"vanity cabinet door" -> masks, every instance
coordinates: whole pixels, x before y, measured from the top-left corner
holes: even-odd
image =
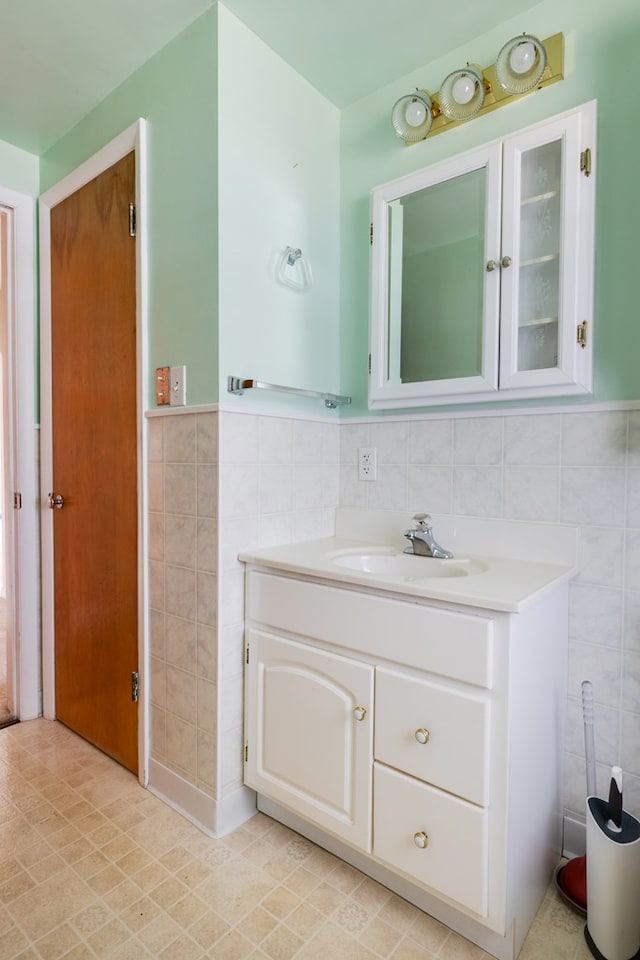
[[[368,665],[287,639],[253,629],[248,633],[248,663],[246,669],[246,741],[245,784],[366,852],[371,851],[371,813],[373,718],[373,668]]]

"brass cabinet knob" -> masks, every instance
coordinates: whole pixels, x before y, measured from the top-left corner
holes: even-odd
[[[425,849],[428,845],[429,839],[426,833],[422,831],[414,833],[414,842],[415,846],[421,849]]]
[[[503,256],[500,262],[502,268],[507,268],[511,266],[512,262],[512,261],[511,257],[504,255],[506,256]]]
[[[353,710],[353,714],[354,718],[358,721],[362,721],[366,718],[367,709],[361,706],[356,706]]]
[[[495,260],[491,259],[487,262],[486,267],[486,271],[488,272],[492,272],[497,269],[499,265]]]
[[[415,730],[414,736],[417,742],[421,744],[428,744],[430,737],[430,732],[425,728],[419,728]]]

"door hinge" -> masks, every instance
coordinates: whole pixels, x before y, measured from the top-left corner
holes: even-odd
[[[371,245],[373,245],[374,231],[374,227],[372,221],[370,224],[369,237],[370,246]]]
[[[14,492],[13,497],[13,505],[14,509],[18,510],[22,509],[22,496],[20,492]]]
[[[584,349],[587,345],[587,321],[583,321],[582,323],[578,324],[577,329],[577,341],[578,345]]]
[[[248,744],[245,744],[244,751],[244,759],[246,763],[248,760]]]
[[[248,644],[246,648],[245,661],[247,665],[248,665],[250,661],[250,649]]]
[[[580,155],[580,171],[587,177],[591,176],[592,168],[591,148],[586,148]]]
[[[133,203],[129,203],[129,237],[136,237],[136,205]]]
[[[372,360],[371,353],[369,353],[368,358],[368,373],[371,374],[372,366]]]
[[[136,670],[131,673],[131,699],[133,703],[138,702],[139,698],[139,674]]]

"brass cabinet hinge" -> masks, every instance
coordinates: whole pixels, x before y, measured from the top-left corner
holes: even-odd
[[[250,661],[250,649],[248,644],[246,648],[245,661],[247,665],[248,665]]]
[[[22,496],[20,492],[14,492],[13,497],[13,505],[14,509],[18,510],[22,509]]]
[[[134,670],[131,674],[131,699],[133,703],[138,702],[139,698],[139,673]]]
[[[584,349],[587,345],[587,321],[583,321],[582,323],[578,324],[577,329],[577,341],[578,345]]]
[[[244,759],[246,763],[248,760],[248,744],[245,744],[244,751]]]
[[[136,237],[136,229],[137,225],[136,220],[136,205],[130,202],[129,207],[129,237]]]
[[[372,360],[371,353],[369,353],[368,358],[368,373],[371,374],[372,368]]]
[[[370,226],[369,235],[369,239],[370,245],[373,245],[374,229],[373,223],[371,221]]]
[[[587,147],[580,155],[580,171],[587,177],[591,176],[592,168],[592,164],[591,149]]]

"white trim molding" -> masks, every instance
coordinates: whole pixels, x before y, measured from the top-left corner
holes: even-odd
[[[0,186],[0,204],[7,210],[11,220],[7,265],[10,272],[10,303],[7,317],[8,365],[5,392],[8,402],[8,421],[10,425],[5,444],[8,454],[13,490],[4,493],[7,504],[14,490],[22,495],[22,508],[19,514],[13,511],[6,518],[7,544],[8,548],[7,593],[14,627],[13,648],[15,655],[15,686],[17,715],[20,720],[33,719],[41,714],[38,540],[37,429],[35,407],[35,342],[36,320],[35,295],[35,203],[34,198]]]
[[[216,800],[156,760],[150,759],[148,789],[210,837],[217,838],[227,835],[256,813],[256,793],[243,785],[221,800]]]

